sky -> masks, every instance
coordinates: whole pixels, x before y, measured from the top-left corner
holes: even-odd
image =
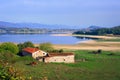
[[[75,26],[86,27],[93,25],[105,27],[111,27],[120,25],[120,0],[0,0],[0,21],[15,22],[28,22],[46,24],[58,24]]]

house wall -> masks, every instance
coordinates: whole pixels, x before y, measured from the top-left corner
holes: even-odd
[[[34,52],[32,55],[32,57],[36,59],[37,57],[37,59],[47,55],[47,53],[43,51],[39,51],[41,50]]]
[[[42,57],[47,55],[49,53],[47,53],[43,51],[39,50],[40,51],[37,51],[33,53],[29,53],[25,51],[22,52],[23,57],[24,56],[28,56],[27,55],[31,56],[36,59],[38,57]]]
[[[56,62],[63,63],[61,62],[66,63],[74,63],[75,62],[74,59],[74,55],[69,55],[67,56],[56,56],[48,57],[44,58],[44,62],[48,63],[51,62]]]

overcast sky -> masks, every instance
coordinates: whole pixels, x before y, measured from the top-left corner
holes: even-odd
[[[92,25],[103,26],[109,27],[116,26],[120,25],[120,0],[0,0],[0,21],[18,22],[29,22],[45,24],[55,24],[72,25],[77,25],[83,27],[87,27]]]

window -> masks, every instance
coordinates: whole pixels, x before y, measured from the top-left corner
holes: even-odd
[[[43,53],[43,55],[46,55],[46,53]]]

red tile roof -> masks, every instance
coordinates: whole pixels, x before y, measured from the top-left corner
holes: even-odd
[[[32,54],[33,53],[39,50],[38,48],[34,48],[26,47],[28,48],[23,48],[25,49],[21,50]]]

